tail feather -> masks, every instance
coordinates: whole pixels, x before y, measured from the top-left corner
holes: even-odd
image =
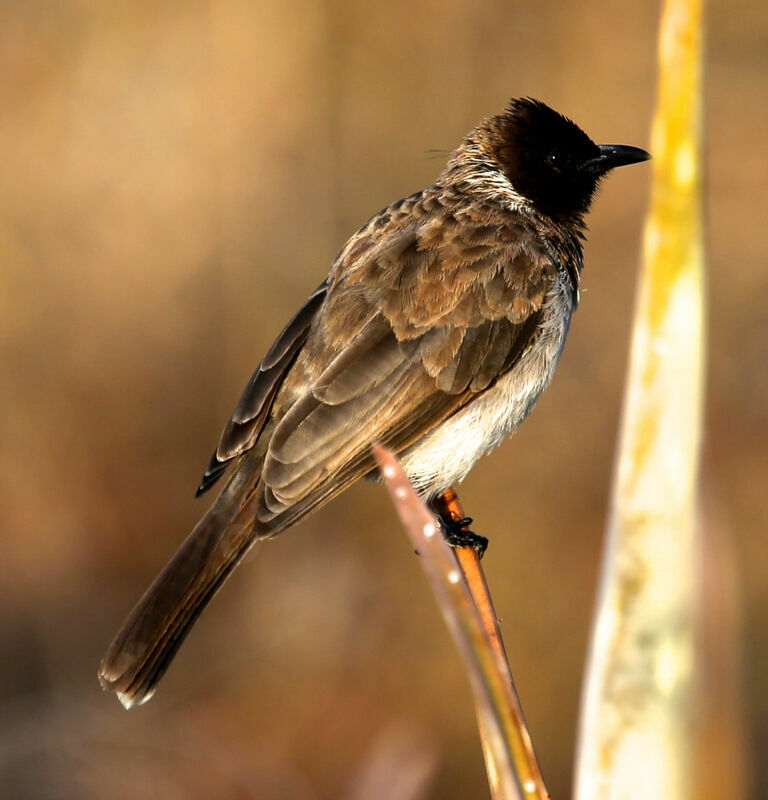
[[[127,708],[144,703],[152,696],[158,683],[193,624],[221,585],[252,545],[256,537],[250,504],[230,503],[217,503],[199,522],[132,611],[110,645],[101,663],[99,677],[102,687],[116,692],[123,705]]]

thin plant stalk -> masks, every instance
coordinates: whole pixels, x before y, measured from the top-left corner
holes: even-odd
[[[392,497],[399,515],[423,564],[441,611],[465,664],[474,695],[482,746],[492,797],[496,800],[546,800],[548,796],[522,714],[499,634],[497,621],[480,563],[474,551],[466,548],[459,551],[467,566],[466,571],[455,552],[443,539],[436,519],[409,482],[392,451],[377,445],[374,450],[385,484]]]

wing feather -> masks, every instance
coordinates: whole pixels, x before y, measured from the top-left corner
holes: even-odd
[[[349,242],[336,261],[330,276],[278,338],[245,390],[206,474],[216,477],[230,461],[263,440],[256,457],[264,460],[255,490],[257,526],[265,536],[283,529],[345,488],[350,483],[375,468],[369,444],[377,440],[401,452],[485,390],[514,365],[539,334],[543,304],[558,270],[535,234],[512,212],[484,209],[456,214],[450,202],[428,193],[411,197],[376,217]]]
[[[218,445],[205,471],[196,493],[196,498],[209,489],[226,470],[231,461],[251,448],[257,440],[262,431],[273,402],[282,382],[307,338],[313,321],[327,294],[328,284],[324,281],[279,335],[244,389],[233,414],[222,434]]]

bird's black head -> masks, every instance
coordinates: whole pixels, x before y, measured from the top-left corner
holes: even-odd
[[[613,168],[649,159],[648,153],[638,148],[619,145],[596,145],[576,124],[539,101],[527,98],[512,100],[505,113],[490,120],[494,130],[496,156],[515,191],[528,200],[535,209],[556,219],[581,215],[587,211],[600,179]]]

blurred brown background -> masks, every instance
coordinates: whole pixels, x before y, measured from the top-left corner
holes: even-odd
[[[0,2],[0,369],[0,533],[0,796],[12,798],[375,798],[376,775],[384,775],[385,797],[413,797],[431,774],[431,798],[487,797],[468,686],[417,563],[381,487],[362,484],[265,548],[236,574],[196,627],[151,704],[128,714],[96,683],[97,662],[120,621],[201,513],[192,495],[218,434],[251,371],[288,317],[319,282],[346,237],[379,208],[432,182],[449,151],[467,130],[516,95],[535,95],[571,116],[597,140],[647,146],[655,83],[656,4],[583,0],[357,3],[351,0],[112,2]],[[461,489],[463,503],[492,543],[486,562],[521,698],[553,797],[568,797],[579,693],[610,481],[649,168],[635,167],[608,180],[591,215],[582,300],[557,377],[518,436],[480,463]],[[767,782],[768,698],[768,549],[763,538],[768,517],[768,248],[766,244],[768,5],[714,1],[709,7],[708,96],[711,357],[704,476],[708,520],[736,593],[725,597],[724,627],[743,630],[743,654],[724,658],[736,668],[730,693],[744,699],[744,762],[751,762],[751,797]]]

